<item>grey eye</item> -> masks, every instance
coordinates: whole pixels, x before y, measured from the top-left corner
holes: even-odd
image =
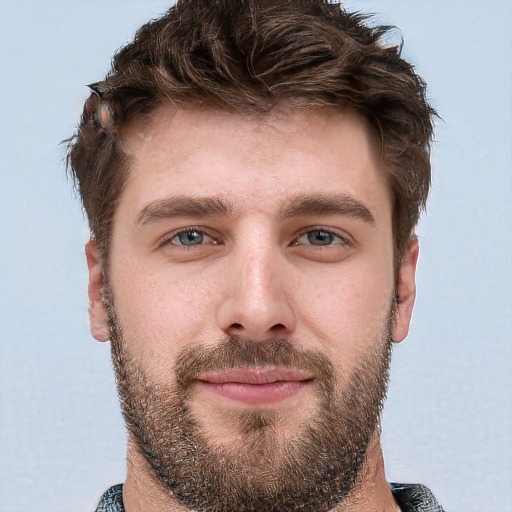
[[[331,245],[335,240],[335,238],[340,238],[333,235],[333,234],[323,230],[315,230],[307,233],[306,234],[308,242],[312,245],[319,246],[324,246]]]
[[[178,245],[189,246],[193,246],[202,244],[204,242],[205,236],[202,232],[195,230],[190,230],[188,231],[182,232],[174,236],[173,241],[175,243]]]

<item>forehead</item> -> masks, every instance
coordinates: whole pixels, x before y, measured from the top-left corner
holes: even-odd
[[[342,111],[310,109],[276,110],[268,114],[245,115],[220,111],[175,109],[161,106],[144,125],[133,123],[125,134],[125,149],[132,161],[125,191],[132,205],[170,195],[214,196],[225,197],[244,206],[257,204],[261,209],[274,208],[280,200],[292,195],[337,192],[371,202],[375,195],[390,196],[372,133],[365,118],[348,109]]]

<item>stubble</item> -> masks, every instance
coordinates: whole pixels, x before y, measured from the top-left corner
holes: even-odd
[[[256,342],[243,338],[228,337],[212,347],[192,344],[180,354],[174,368],[175,386],[165,386],[151,380],[144,368],[126,349],[120,322],[116,315],[111,292],[105,295],[111,333],[112,356],[123,415],[129,432],[150,467],[156,481],[172,501],[177,500],[186,506],[204,512],[257,512],[328,511],[350,496],[365,460],[369,442],[378,427],[382,406],[386,395],[391,352],[390,321],[378,340],[368,340],[368,346],[375,347],[363,359],[347,381],[339,378],[327,356],[318,352],[300,349],[295,342],[285,339],[271,339],[265,342]],[[193,384],[200,373],[230,368],[267,366],[291,367],[301,369],[312,375],[317,390],[315,414],[291,436],[283,438],[279,428],[282,420],[278,409],[254,409],[231,411],[227,420],[238,432],[238,441],[212,442],[201,418],[193,410]]]

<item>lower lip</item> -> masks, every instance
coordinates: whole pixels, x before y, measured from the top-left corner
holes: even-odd
[[[213,383],[200,381],[204,388],[213,393],[232,400],[252,405],[256,405],[273,404],[284,400],[297,394],[307,385],[309,381],[284,381],[262,384],[253,384],[233,382],[221,383]]]

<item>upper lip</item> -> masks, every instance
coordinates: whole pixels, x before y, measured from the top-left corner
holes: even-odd
[[[244,368],[230,368],[204,373],[198,376],[198,380],[215,384],[231,383],[256,384],[268,384],[276,382],[297,382],[311,380],[312,374],[296,368],[288,368],[256,367],[252,368],[246,367]]]

